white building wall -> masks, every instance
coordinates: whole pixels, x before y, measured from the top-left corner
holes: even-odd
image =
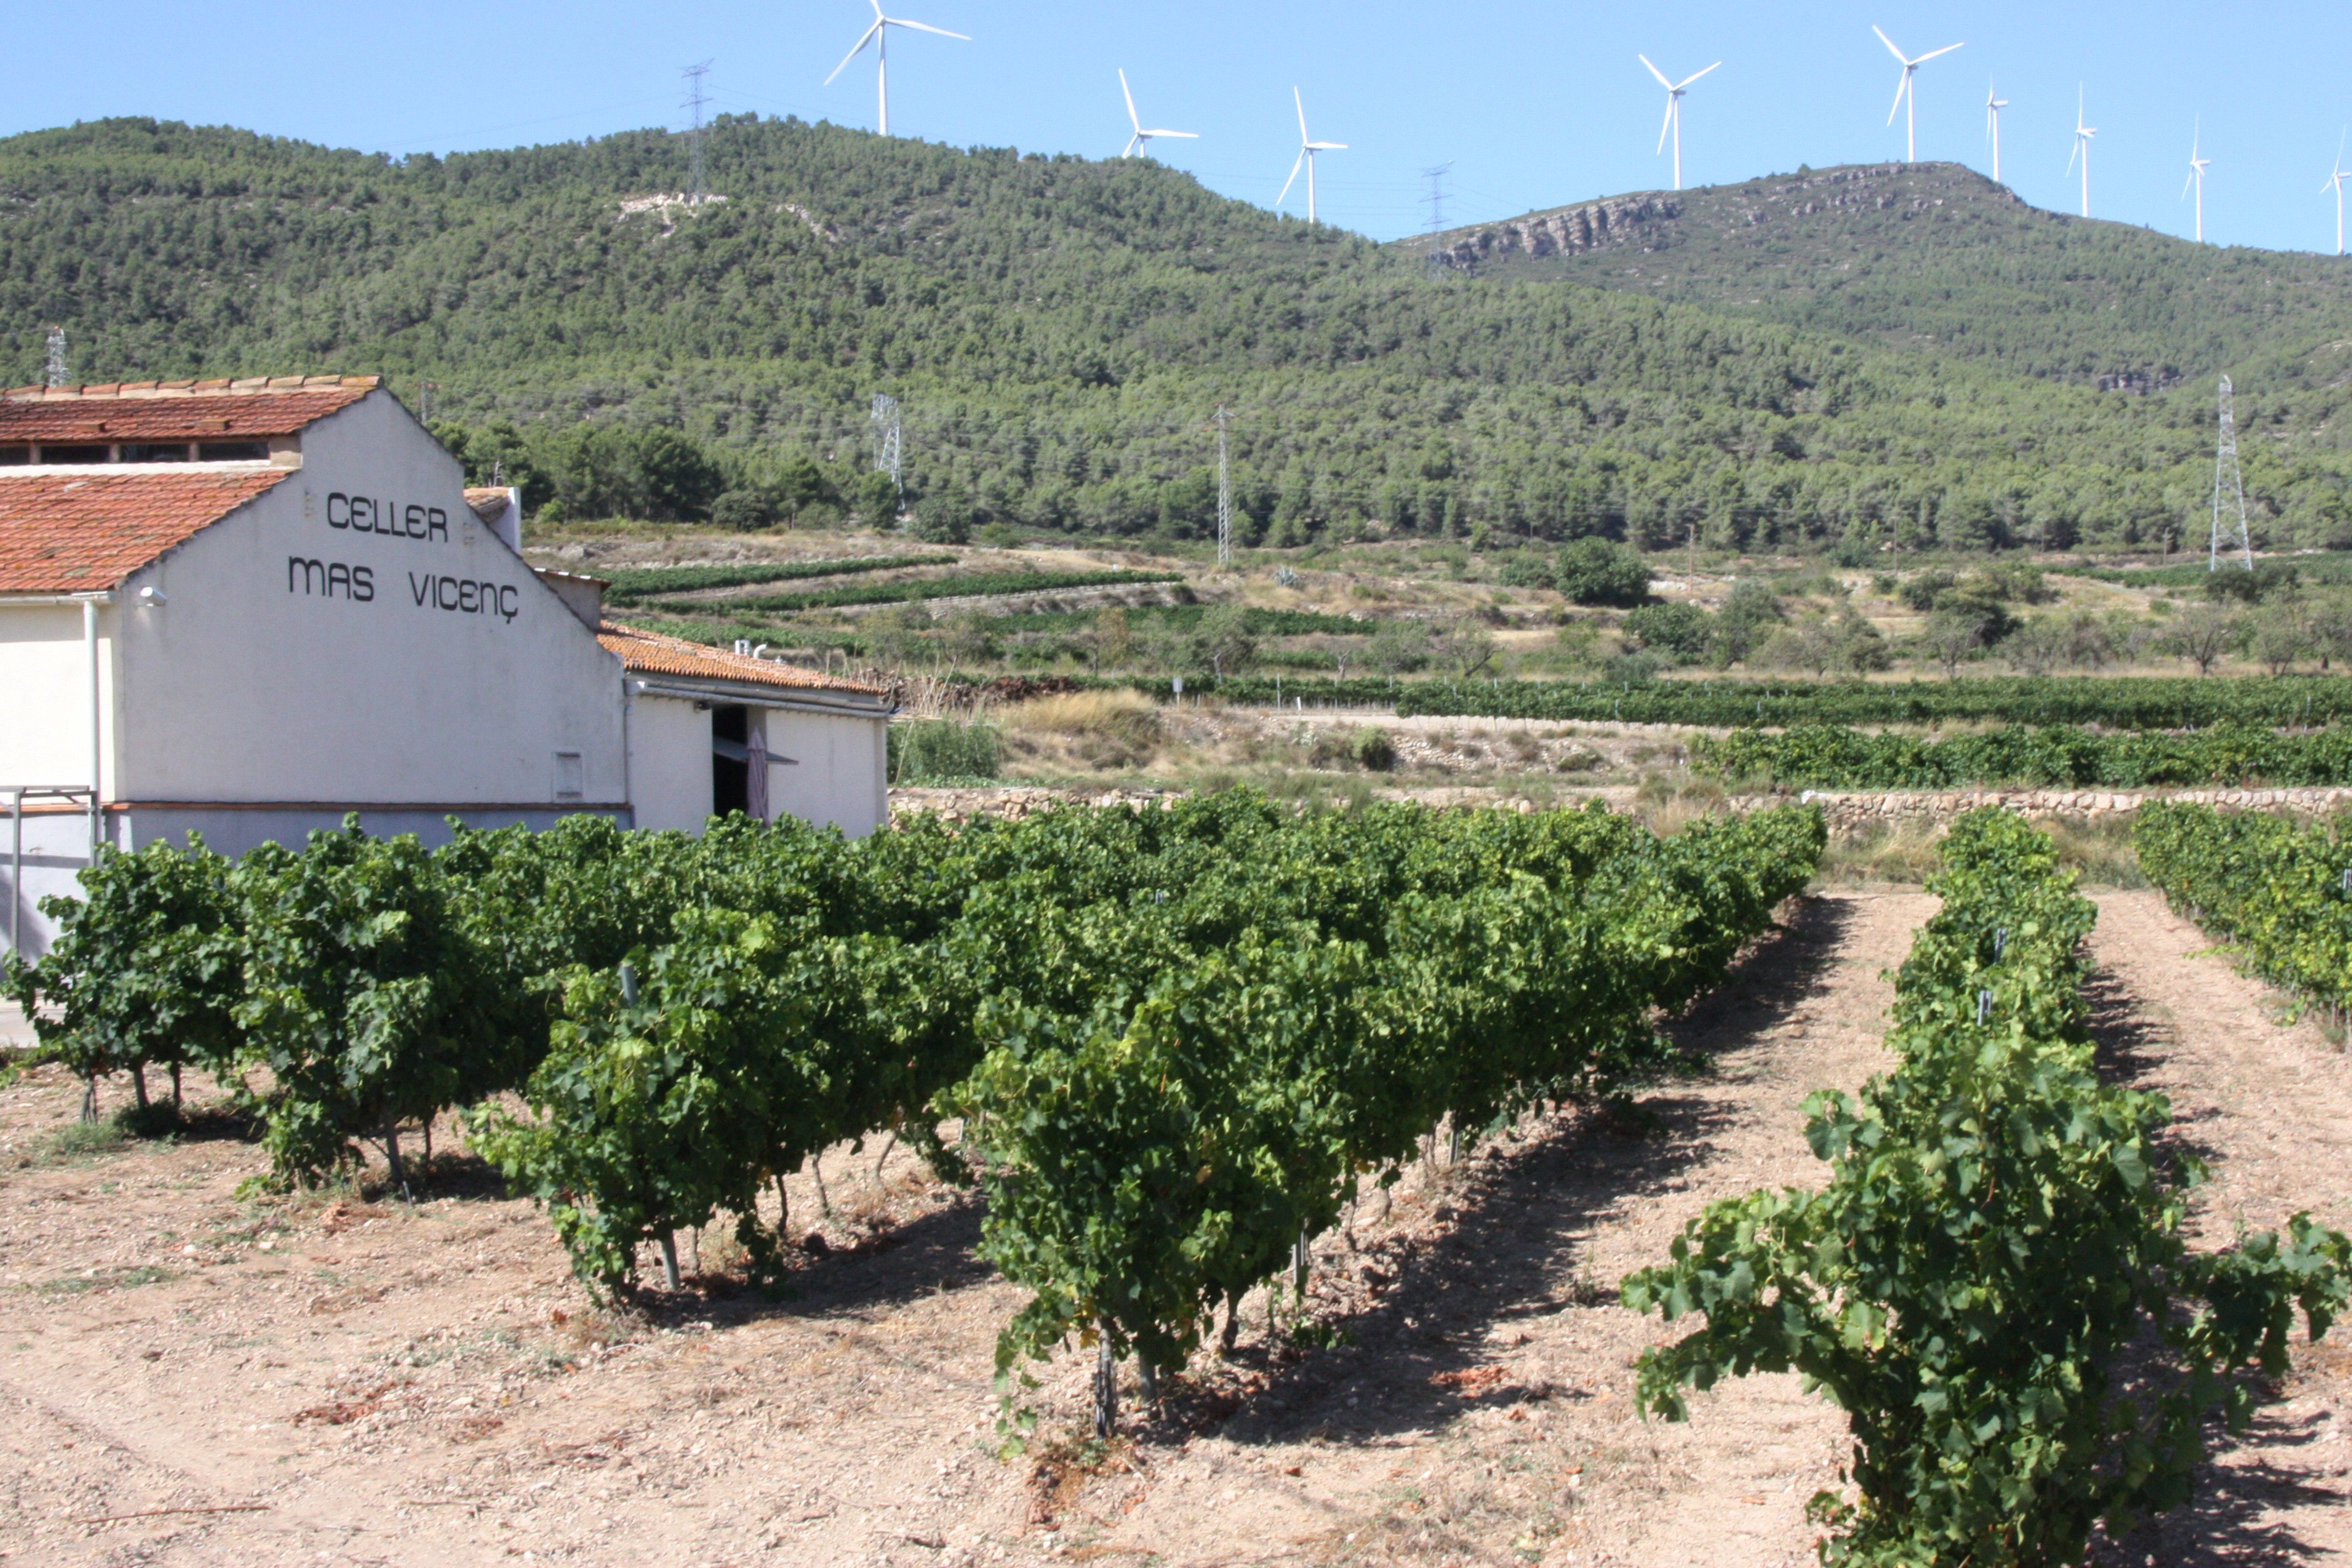
[[[131,578],[121,608],[121,756],[115,797],[146,803],[328,803],[351,805],[572,807],[621,805],[628,796],[618,661],[463,500],[461,468],[387,395],[378,393],[307,430],[301,468],[243,510]],[[559,752],[578,753],[579,795],[558,795]],[[163,602],[139,605],[138,590],[152,586]]]
[[[638,828],[701,833],[711,813],[713,787],[711,713],[690,700],[637,693],[631,696],[628,721],[633,819]]]
[[[772,819],[788,815],[822,826],[837,826],[849,837],[862,837],[887,825],[887,720],[772,709],[753,714],[754,722],[762,722],[770,759],[769,798]]]
[[[90,713],[89,657],[84,639],[84,613],[79,605],[9,605],[0,601],[0,785],[87,784],[90,776]],[[100,710],[110,700],[112,683],[112,615],[102,607],[100,626]]]

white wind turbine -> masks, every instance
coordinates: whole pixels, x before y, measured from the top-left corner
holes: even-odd
[[[889,134],[887,65],[887,29],[894,26],[920,31],[965,41],[971,41],[967,36],[918,22],[885,16],[879,0],[870,0],[875,19],[843,60],[824,80],[829,86],[870,42],[876,46],[877,56],[877,88],[879,98],[879,133],[886,136]]]
[[[2210,161],[2201,157],[2201,117],[2194,126],[2192,139],[2192,153],[2189,163],[2189,174],[2184,184],[2183,198],[2189,197],[2192,184],[2195,194],[2195,238],[2200,243],[2203,243],[2202,205],[2203,183],[2206,170],[2210,167]]]
[[[1122,69],[1118,71],[1133,130],[1132,136],[1121,156],[1128,157],[1148,153],[1148,142],[1155,137],[1168,137],[1186,139],[1198,139],[1197,133],[1161,129],[1146,130],[1140,126],[1130,89]]]
[[[2009,105],[2009,101],[1998,98],[1990,81],[1986,104],[1988,118],[1988,131],[1992,149],[1992,176],[1997,185],[2001,180],[2000,164],[2000,110]]]
[[[1874,25],[1872,29],[1902,66],[1897,92],[1886,123],[1891,126],[1896,113],[1909,108],[1906,128],[1906,163],[1916,163],[1916,89],[1914,79],[1918,66],[1965,46],[1959,43],[1945,47],[1914,58],[1906,56],[1884,31]]]
[[[1294,98],[1297,111],[1301,140],[1299,155],[1275,205],[1279,209],[1303,166],[1307,174],[1307,219],[1311,225],[1317,221],[1317,192],[1315,164],[1315,153],[1323,151],[1347,150],[1347,144],[1312,141],[1308,134],[1303,109],[1303,100],[1295,86]]]
[[[1670,135],[1674,145],[1674,188],[1678,191],[1682,188],[1682,170],[1680,142],[1680,100],[1691,85],[1718,67],[1723,62],[1717,61],[1677,83],[1670,80],[1645,55],[1637,54],[1637,58],[1669,94],[1657,152],[1664,153]]]
[[[2343,167],[2344,136],[2340,134],[2338,150],[2330,179],[2323,187],[2323,195],[2332,188],[2336,202],[2336,253],[2339,257],[2345,255],[2344,203],[2343,186],[2346,181],[2352,178],[2352,171],[2347,171]]]
[[[2068,169],[2072,173],[2078,157],[2081,164],[2081,216],[2087,219],[2090,216],[2088,195],[2088,156],[2092,140],[2097,132],[2084,123],[2084,113],[2082,90],[2078,86],[2078,117]]]

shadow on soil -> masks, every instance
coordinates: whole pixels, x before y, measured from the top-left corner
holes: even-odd
[[[734,1326],[775,1317],[817,1318],[900,1306],[924,1297],[978,1285],[996,1277],[994,1269],[977,1256],[982,1207],[974,1196],[965,1196],[919,1216],[874,1232],[856,1243],[828,1244],[793,1272],[780,1292],[765,1295],[733,1278],[713,1275],[691,1277],[679,1293],[640,1287],[636,1308],[656,1321],[703,1321]],[[727,1225],[705,1233],[710,1241],[729,1233]]]
[[[2249,1434],[2233,1439],[2214,1424],[2209,1431],[2209,1456],[2197,1473],[2195,1495],[2187,1506],[2121,1538],[2099,1541],[2090,1561],[2107,1568],[2143,1563],[2194,1568],[2310,1562],[2314,1549],[2275,1516],[2295,1508],[2335,1503],[2337,1494],[2310,1485],[2295,1472],[2248,1456],[2225,1464],[2215,1458],[2242,1445],[2272,1452],[2306,1446],[2324,1437],[2324,1412],[2295,1418],[2273,1409],[2258,1415]],[[2173,1044],[2169,1030],[2145,1016],[2121,981],[2101,971],[2084,987],[2092,1007],[2089,1025],[2101,1069],[2113,1082],[2143,1088]],[[2210,1162],[2219,1160],[2207,1117],[2181,1117],[2172,1123],[2164,1142],[2170,1151]]]
[[[1396,1271],[1373,1303],[1334,1322],[1353,1342],[1307,1355],[1247,1337],[1233,1356],[1236,1371],[1265,1376],[1265,1391],[1241,1405],[1223,1432],[1238,1441],[1288,1441],[1313,1431],[1344,1442],[1440,1427],[1483,1404],[1514,1403],[1534,1391],[1487,1383],[1488,1332],[1497,1325],[1615,1300],[1616,1281],[1583,1279],[1577,1272],[1581,1237],[1614,1209],[1656,1198],[1681,1186],[1686,1170],[1704,1160],[1723,1119],[1708,1100],[1685,1082],[1666,1082],[1642,1098],[1640,1123],[1601,1112],[1568,1113],[1520,1140],[1490,1143],[1465,1165],[1432,1215],[1453,1223],[1435,1241],[1378,1258],[1367,1251],[1341,1266]],[[1701,1063],[1748,1044],[1830,984],[1830,963],[1855,913],[1843,900],[1804,900],[1793,909],[1789,924],[1751,949],[1728,979],[1668,1027],[1675,1044]],[[1609,1391],[1572,1385],[1546,1391],[1553,1397],[1583,1400]]]

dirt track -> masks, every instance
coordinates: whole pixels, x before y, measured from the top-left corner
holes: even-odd
[[[1834,1477],[1843,1424],[1789,1379],[1752,1378],[1699,1401],[1686,1427],[1642,1423],[1630,1412],[1631,1359],[1663,1331],[1613,1305],[1614,1285],[1710,1197],[1819,1176],[1801,1135],[1803,1094],[1876,1071],[1889,969],[1933,903],[1916,893],[1838,893],[1812,900],[1679,1030],[1718,1070],[1649,1095],[1647,1131],[1567,1115],[1410,1185],[1389,1219],[1323,1244],[1317,1303],[1354,1342],[1308,1355],[1268,1354],[1256,1300],[1241,1351],[1091,1475],[992,1456],[992,1341],[1022,1298],[972,1259],[976,1211],[896,1155],[879,1189],[867,1155],[829,1157],[835,1252],[808,1265],[798,1299],[776,1304],[689,1290],[635,1323],[596,1313],[572,1281],[541,1217],[457,1164],[417,1205],[238,1201],[259,1152],[232,1139],[63,1156],[42,1142],[73,1116],[77,1088],[50,1079],[0,1090],[0,1548],[12,1563],[981,1563],[1040,1562],[1782,1564],[1812,1560],[1803,1500]],[[2146,893],[2103,899],[2101,1026],[2121,1069],[2166,1086],[2218,1173],[2204,1224],[2220,1241],[2236,1213],[2267,1225],[2292,1201],[2352,1226],[2352,1071],[2315,1033],[2270,1023],[2263,996]],[[2313,1562],[2346,1551],[2346,1352],[2309,1352],[2252,1441],[2223,1457],[2204,1502],[2115,1562]],[[1033,1394],[1050,1433],[1076,1429],[1086,1367],[1070,1357]],[[154,1509],[254,1509],[77,1522]],[[796,1217],[818,1213],[806,1175],[792,1188]]]

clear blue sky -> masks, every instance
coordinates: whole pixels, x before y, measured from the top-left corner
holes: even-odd
[[[1685,180],[1694,184],[1902,154],[1901,128],[1885,124],[1899,69],[1868,29],[1874,21],[1914,54],[1962,39],[1968,47],[1921,69],[1920,154],[1990,167],[1982,106],[1990,78],[2006,99],[2003,174],[2030,202],[2071,210],[2077,194],[2065,171],[2079,81],[2094,127],[2093,215],[2187,234],[2190,209],[2179,199],[2194,118],[2203,117],[2209,239],[2280,247],[2332,250],[2335,209],[2322,189],[2352,106],[2352,6],[2312,4],[1727,4],[1613,6],[1522,3],[1268,5],[1263,0],[1113,5],[1061,0],[888,0],[890,12],[972,35],[973,43],[900,34],[892,49],[894,130],[932,141],[1109,156],[1128,133],[1114,68],[1127,68],[1146,121],[1202,133],[1154,150],[1229,196],[1271,204],[1296,153],[1291,86],[1303,88],[1314,135],[1350,146],[1324,159],[1322,216],[1386,239],[1423,226],[1423,166],[1452,162],[1450,220],[1467,221],[1670,183],[1666,161],[1654,154],[1664,97],[1634,58],[1643,50],[1675,78],[1723,59],[1685,101]],[[83,0],[19,15],[0,128],[11,132],[118,114],[153,114],[400,154],[560,141],[685,120],[677,68],[708,58],[713,108],[874,124],[871,55],[827,89],[821,82],[871,16],[865,0],[467,0],[358,6],[253,0],[236,5]]]

